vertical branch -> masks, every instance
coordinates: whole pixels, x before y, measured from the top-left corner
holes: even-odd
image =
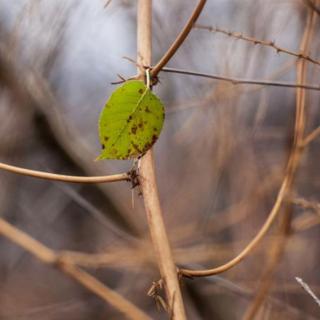
[[[186,317],[175,264],[173,258],[163,219],[162,211],[160,205],[154,166],[153,153],[150,149],[141,160],[140,181],[144,199],[144,203],[150,231],[151,237],[162,279],[163,279],[167,299],[167,303],[174,319],[184,320]],[[138,0],[138,12],[137,17],[138,25],[137,29],[138,35],[137,39],[138,55],[138,61],[139,65],[151,65],[152,41],[152,30],[151,26],[152,22],[152,0]]]
[[[270,229],[274,221],[283,207],[284,202],[291,191],[292,186],[300,161],[303,150],[304,144],[305,112],[305,88],[301,87],[301,83],[305,83],[306,71],[306,60],[299,60],[297,66],[297,81],[296,102],[295,123],[293,137],[293,145],[291,149],[285,172],[285,176],[282,182],[275,201],[266,221],[256,235],[238,255],[226,263],[220,266],[214,268],[201,270],[184,269],[180,269],[180,274],[191,277],[203,277],[215,275],[226,271],[232,268],[238,264],[253,251]],[[302,51],[307,51],[310,41],[315,21],[315,15],[309,15],[303,38],[301,42]]]
[[[283,215],[280,220],[277,231],[270,247],[267,248],[268,254],[268,258],[264,269],[261,277],[259,283],[255,296],[247,308],[242,319],[245,320],[253,320],[257,314],[261,307],[272,285],[274,275],[277,267],[282,258],[290,231],[291,220],[292,214],[292,204],[290,203],[286,205],[283,211]]]
[[[286,242],[290,227],[291,215],[291,208],[292,204],[287,204],[281,221],[279,227],[278,237],[274,241],[271,249],[269,249],[270,254],[268,263],[266,267],[255,297],[245,312],[243,319],[246,320],[253,320],[257,314],[272,284],[273,277],[277,266],[281,258],[285,248]],[[296,88],[296,106],[295,127],[292,154],[292,170],[296,171],[302,152],[302,148],[304,140],[305,122],[305,117],[306,91],[302,88]],[[309,8],[307,20],[300,46],[300,52],[303,54],[307,54],[310,46],[316,21],[317,13]],[[297,62],[297,84],[302,84],[306,82],[307,66],[307,61],[302,59]],[[293,174],[288,189],[287,194],[291,193],[293,186],[294,175]]]

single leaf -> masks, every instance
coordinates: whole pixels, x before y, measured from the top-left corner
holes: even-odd
[[[164,108],[159,98],[148,89],[142,81],[132,80],[125,83],[114,91],[105,106],[101,113],[99,121],[99,136],[102,147],[102,151],[98,159],[128,159],[136,157],[146,152],[155,142],[158,138],[163,127],[164,115]]]

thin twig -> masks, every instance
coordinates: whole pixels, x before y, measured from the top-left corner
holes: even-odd
[[[297,277],[295,277],[296,280],[302,287],[313,299],[318,305],[320,308],[320,301],[319,299],[311,289],[308,284],[304,282],[301,278]]]
[[[183,275],[189,277],[203,277],[218,274],[226,271],[237,265],[252,252],[264,237],[269,230],[280,211],[285,200],[289,193],[298,167],[303,149],[301,148],[301,144],[304,138],[305,118],[305,91],[302,87],[305,80],[306,72],[305,64],[306,60],[302,60],[298,65],[297,74],[297,79],[298,83],[297,88],[297,97],[293,145],[288,161],[285,175],[273,206],[269,214],[267,219],[261,228],[255,236],[243,250],[234,258],[222,265],[211,269],[198,270],[184,269],[180,269],[179,272]],[[308,19],[308,23],[301,47],[302,49],[306,47],[310,40],[311,19]]]
[[[165,226],[159,198],[155,172],[152,148],[145,154],[141,160],[140,172],[139,179],[143,195],[143,198],[151,237],[161,276],[164,282],[164,286],[166,294],[166,303],[168,306],[168,311],[173,313],[173,319],[180,320],[185,320],[186,318],[177,272]],[[137,42],[138,50],[138,60],[139,64],[145,63],[151,65],[152,45],[152,0],[138,0],[138,13],[137,18],[138,32],[137,30],[138,38]]]
[[[292,206],[287,201],[285,213],[281,218],[279,240],[275,241],[273,246],[269,249],[270,257],[267,267],[258,288],[257,293],[253,301],[247,309],[243,318],[245,320],[254,320],[271,286],[273,275],[283,253],[287,237],[290,231],[290,225],[292,213]],[[304,139],[305,122],[306,122],[305,116],[306,94],[305,90],[297,87],[296,92],[296,112],[294,138],[293,148],[291,153],[292,157],[295,157],[296,167],[303,151],[300,147]],[[302,53],[308,52],[312,40],[313,32],[316,21],[316,15],[312,10],[308,10],[308,15],[302,39],[300,45],[300,49]],[[297,83],[300,84],[306,82],[307,66],[307,60],[299,60],[297,63]],[[293,181],[294,176],[291,181],[291,185],[288,187],[287,194],[292,193]],[[293,170],[292,175],[293,176],[295,172]]]
[[[310,57],[306,52],[295,52],[281,47],[277,45],[276,45],[274,41],[270,41],[262,40],[252,37],[244,35],[242,33],[225,30],[218,27],[216,27],[201,25],[198,24],[193,27],[196,29],[200,29],[209,31],[215,33],[221,33],[233,38],[246,41],[251,43],[255,45],[259,45],[269,47],[273,49],[278,53],[285,53],[285,54],[293,56],[299,59],[304,59],[314,64],[319,65],[320,65],[320,61]]]
[[[292,207],[288,202],[287,204],[280,222],[276,235],[272,241],[271,246],[266,247],[266,251],[268,254],[268,258],[261,277],[258,282],[259,283],[258,287],[255,291],[255,295],[254,297],[248,306],[242,318],[244,320],[253,320],[260,309],[261,306],[265,300],[268,292],[272,284],[274,275],[277,267],[285,251],[285,246],[291,230]]]
[[[320,203],[306,200],[307,199],[301,198],[293,198],[291,201],[293,204],[305,209],[310,209],[313,211],[320,217]]]
[[[303,231],[316,225],[319,225],[320,221],[320,203],[313,201],[307,200],[303,198],[294,198],[290,200],[291,203],[304,209],[306,209],[305,210],[304,214],[301,214],[295,219],[294,224],[294,229],[297,231]]]
[[[273,86],[277,87],[298,88],[304,89],[315,90],[320,91],[320,86],[304,84],[300,84],[285,82],[272,81],[264,80],[256,80],[237,78],[223,76],[212,74],[203,73],[192,71],[181,69],[165,67],[161,69],[163,72],[172,73],[182,74],[196,76],[217,80],[226,81],[231,83],[235,85],[243,84],[258,85]]]
[[[246,84],[252,85],[282,87],[292,88],[294,89],[299,88],[303,89],[320,91],[320,85],[304,84],[300,84],[287,82],[264,80],[256,80],[239,78],[229,77],[213,74],[203,73],[190,70],[174,68],[172,67],[163,67],[161,71],[169,73],[172,73],[188,75],[202,77],[217,80],[229,82],[235,85]],[[134,60],[128,57],[122,57],[125,59],[139,67],[143,66]],[[112,82],[112,84],[119,84],[127,81],[124,79],[116,82]],[[136,79],[135,77],[132,77],[127,80]],[[153,67],[150,68],[153,70]]]
[[[110,4],[111,4],[112,0],[107,0],[105,4],[104,5],[105,10]]]
[[[67,262],[63,260],[58,253],[47,247],[24,232],[18,229],[1,218],[0,219],[0,234],[27,251],[41,261],[57,268],[68,275],[87,289],[115,308],[124,315],[128,319],[138,320],[142,319],[146,320],[150,320],[150,317],[148,316],[141,310],[117,293],[106,286],[101,282],[90,274],[79,268],[69,261]]]
[[[320,126],[318,127],[311,132],[311,133],[307,135],[302,143],[303,148],[304,147],[311,143],[314,140],[318,137],[319,137],[320,133]]]
[[[90,184],[101,183],[107,183],[121,181],[130,181],[130,177],[128,173],[124,173],[112,175],[102,176],[79,176],[65,175],[46,172],[34,170],[32,170],[3,163],[0,163],[0,168],[7,171],[18,174],[47,180],[51,180],[63,182],[80,183]]]
[[[169,61],[183,43],[186,38],[191,30],[194,24],[198,18],[201,13],[206,2],[206,0],[200,0],[198,4],[189,19],[187,23],[176,39],[171,46],[156,65],[154,67],[151,71],[151,76],[155,78],[158,74]]]
[[[304,0],[305,4],[311,8],[313,10],[319,15],[320,15],[320,8],[319,8],[314,4],[312,0]]]
[[[281,186],[277,196],[276,200],[272,209],[269,214],[267,219],[261,228],[256,235],[242,251],[234,258],[228,262],[220,266],[210,269],[199,270],[185,269],[183,268],[179,270],[180,274],[189,277],[203,277],[215,275],[226,271],[232,268],[238,264],[246,257],[251,253],[260,242],[269,230],[271,226],[278,214],[283,202],[285,198],[287,189],[290,183],[290,176],[287,174],[284,179]]]
[[[300,231],[305,230],[319,224],[320,220],[320,204],[317,202],[312,201],[297,197],[290,200],[291,203],[302,208],[306,210],[305,214],[304,215],[300,215],[295,219],[294,223],[294,227],[296,231]]]

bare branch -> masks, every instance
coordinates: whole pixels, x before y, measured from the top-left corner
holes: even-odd
[[[317,13],[319,16],[320,14],[320,8],[316,6],[312,0],[304,0],[304,3]]]
[[[160,272],[164,282],[164,286],[166,293],[166,303],[168,306],[168,311],[173,314],[172,319],[181,320],[185,320],[186,318],[182,297],[179,284],[177,272],[165,226],[159,198],[153,158],[153,152],[151,148],[141,159],[141,164],[139,180],[141,185],[146,213],[150,232]],[[138,39],[137,43],[138,49],[138,62],[141,66],[145,63],[150,66],[152,51],[152,22],[152,0],[138,0]],[[178,45],[171,55],[171,57],[178,47]],[[158,70],[161,70],[162,66],[161,64]],[[205,3],[205,1],[200,1],[200,3]]]
[[[255,297],[247,309],[243,317],[244,320],[252,320],[256,318],[257,314],[261,307],[271,286],[274,272],[283,254],[288,237],[291,230],[292,206],[288,201],[284,206],[284,209],[280,221],[278,238],[268,250],[269,254],[269,260],[265,271],[256,293]],[[306,120],[305,117],[306,93],[304,89],[298,88],[296,90],[296,112],[294,133],[293,138],[294,139],[290,157],[293,159],[295,168],[297,168],[303,150],[300,147],[303,140]],[[306,53],[309,49],[311,43],[316,20],[316,14],[311,10],[308,11],[308,16],[304,30],[303,36],[300,42],[300,49],[302,53]],[[300,84],[305,82],[307,73],[307,60],[299,60],[297,63],[297,83]],[[288,187],[287,192],[288,195],[292,193],[293,181],[296,170],[293,169],[290,173],[292,176],[291,183]]]
[[[310,209],[313,211],[320,217],[320,204],[317,202],[309,201],[303,198],[293,198],[291,201],[293,204],[305,209]]]
[[[235,85],[245,84],[254,85],[273,86],[277,87],[298,88],[312,90],[320,91],[320,86],[304,84],[300,84],[284,82],[273,81],[263,80],[256,80],[228,77],[212,74],[202,73],[181,69],[165,67],[161,70],[164,72],[182,74],[202,77],[217,80],[226,81],[231,83]]]
[[[304,139],[305,119],[305,91],[302,87],[306,77],[306,60],[301,60],[297,67],[297,80],[298,84],[297,91],[295,123],[293,141],[293,146],[291,151],[282,183],[273,206],[266,221],[255,236],[243,250],[234,258],[222,265],[211,269],[200,270],[180,269],[180,273],[188,277],[203,277],[218,274],[226,271],[232,268],[238,264],[252,252],[268,232],[274,221],[278,215],[283,204],[291,189],[292,185],[301,157],[303,149],[301,145]],[[301,45],[303,52],[308,45],[312,34],[311,30],[315,20],[314,15],[312,19],[309,17]]]
[[[62,259],[59,254],[52,250],[22,231],[16,228],[0,217],[0,234],[27,251],[41,261],[57,268],[68,275],[87,289],[115,308],[125,316],[126,318],[134,320],[151,320],[146,314],[116,292],[106,286],[90,274],[79,268],[69,261],[67,262]]]
[[[206,0],[200,0],[197,6],[185,26],[171,46],[156,65],[154,67],[151,72],[152,77],[156,77],[161,70],[166,65],[176,52],[183,43],[186,38],[191,30],[194,24],[198,18],[201,13],[206,2]]]
[[[89,184],[102,183],[107,183],[121,181],[130,181],[130,177],[128,173],[117,174],[113,175],[101,176],[75,176],[58,174],[28,169],[10,165],[4,163],[0,163],[0,169],[2,169],[14,173],[41,179],[58,181],[62,182],[81,183]]]
[[[304,147],[311,143],[313,141],[318,137],[319,137],[320,133],[320,126],[318,127],[311,132],[311,133],[307,135],[302,143],[303,148]]]
[[[293,56],[299,59],[304,59],[314,64],[319,65],[320,65],[320,61],[310,57],[309,55],[304,52],[295,52],[281,47],[277,45],[276,45],[274,41],[261,40],[256,38],[244,35],[242,33],[225,30],[218,27],[207,26],[203,25],[195,25],[194,28],[196,29],[200,29],[209,31],[215,33],[221,33],[233,38],[246,41],[251,43],[255,45],[259,45],[272,48],[273,49],[278,53],[285,53],[285,54]]]
[[[320,301],[319,299],[311,289],[308,284],[303,281],[304,280],[298,277],[295,277],[296,280],[302,287],[313,299],[318,305],[320,308]]]

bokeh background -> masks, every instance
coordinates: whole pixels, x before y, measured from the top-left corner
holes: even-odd
[[[161,73],[160,81],[155,90],[166,106],[166,118],[163,133],[154,147],[160,193],[166,224],[177,264],[189,268],[202,268],[220,265],[235,256],[254,236],[265,220],[273,204],[281,182],[292,142],[296,97],[296,89],[261,86],[237,85],[191,76]],[[118,80],[117,73],[126,78],[136,74],[136,66],[122,57],[136,58],[136,0],[54,0],[0,0],[0,161],[38,170],[77,175],[100,175],[128,171],[133,163],[129,161],[94,161],[100,151],[97,129],[98,115],[115,86],[109,83]],[[141,197],[125,182],[103,185],[75,185],[39,180],[0,171],[0,215],[53,249],[97,254],[93,257],[74,255],[92,274],[143,309],[154,319],[169,319],[163,310],[158,311],[155,301],[146,294],[151,285],[159,276],[149,235]],[[262,298],[252,319],[319,319],[320,308],[296,281],[294,277],[302,277],[319,295],[319,238],[320,207],[319,202],[319,142],[315,139],[305,151],[286,210],[291,211],[287,231],[282,234],[278,219],[269,234],[250,257],[228,272],[212,277],[182,281],[182,288],[189,319],[244,319],[260,294]],[[0,243],[0,320],[121,319],[119,313],[58,271],[43,264],[2,237]],[[194,29],[168,65],[172,67],[241,78],[296,82],[297,59],[268,48],[205,30]],[[320,8],[320,4],[314,1],[282,0],[209,0],[197,23],[242,33],[259,39],[275,41],[279,46],[298,52],[311,3]],[[165,0],[153,2],[153,61],[157,62],[178,34],[195,6],[196,1]],[[307,133],[320,124],[318,91],[307,91]],[[312,57],[320,59],[320,16],[316,24],[309,52]],[[318,84],[320,66],[308,63],[307,83]]]

